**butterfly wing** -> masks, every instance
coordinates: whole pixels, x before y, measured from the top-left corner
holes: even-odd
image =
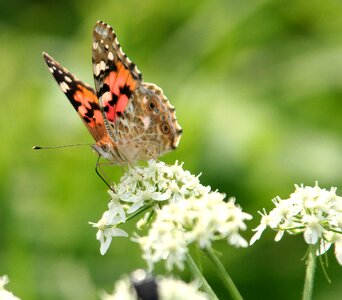
[[[102,139],[107,133],[106,131],[102,114],[100,110],[99,100],[93,89],[78,79],[50,56],[46,53],[42,53],[50,71],[54,77],[62,91],[67,97],[83,121],[85,125],[95,140],[98,141]]]
[[[110,125],[115,126],[115,122],[123,113],[128,103],[130,98],[134,92],[139,86],[142,80],[142,76],[135,64],[131,62],[128,58],[122,51],[120,45],[112,28],[102,21],[98,21],[93,32],[93,45],[92,47],[93,69],[96,91],[106,119]]]

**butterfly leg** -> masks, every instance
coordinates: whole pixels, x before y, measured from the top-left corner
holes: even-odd
[[[99,169],[100,163],[99,163],[101,156],[102,155],[99,155],[96,163],[95,171],[96,173],[108,187],[108,188],[114,192],[115,192],[108,182],[104,179],[104,177],[100,174]]]

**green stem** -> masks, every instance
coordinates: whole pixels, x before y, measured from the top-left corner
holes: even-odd
[[[127,217],[125,222],[126,222],[132,219],[138,215],[154,206],[154,203],[153,203],[146,205],[142,207],[138,210],[132,214]]]
[[[243,299],[236,286],[231,278],[218,258],[212,249],[213,248],[207,248],[203,251],[208,255],[209,258],[216,268],[217,272],[219,273],[222,280],[225,286],[229,292],[233,300],[241,300]]]
[[[200,282],[201,286],[203,289],[208,295],[212,300],[218,300],[218,298],[215,293],[210,286],[203,275],[195,262],[189,253],[187,255],[187,263],[191,272],[198,281]]]
[[[306,262],[306,270],[304,287],[302,300],[311,300],[312,298],[313,284],[314,280],[314,276],[316,264],[316,246],[314,245],[310,245]]]

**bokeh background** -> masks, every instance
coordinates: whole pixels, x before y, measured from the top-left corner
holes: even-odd
[[[194,173],[202,173],[201,182],[237,198],[237,202],[254,217],[244,235],[248,240],[252,235],[251,229],[260,221],[258,210],[271,208],[271,199],[277,195],[286,198],[294,189],[294,183],[313,185],[317,179],[322,187],[336,186],[342,194],[342,4],[339,0],[230,1],[224,0],[148,1],[80,1],[9,0],[0,2],[0,173],[0,274],[8,274],[11,280],[8,288],[23,299],[97,299],[100,290],[111,291],[115,280],[137,268],[145,267],[138,246],[127,239],[114,240],[107,254],[101,257],[95,231],[87,221],[97,221],[106,207],[108,199],[106,187],[94,172],[96,157],[88,147],[40,151],[30,150],[33,145],[58,145],[93,141],[77,115],[50,75],[41,56],[44,49],[85,82],[93,83],[91,67],[91,44],[93,25],[100,18],[114,27],[124,50],[142,72],[146,81],[158,84],[176,107],[178,119],[184,130],[179,149],[162,158],[165,162],[184,161],[185,167]],[[222,259],[245,299],[300,299],[305,268],[302,259],[307,249],[301,237],[285,237],[278,244],[273,241],[274,233],[268,232],[253,246],[246,249],[235,249],[222,242],[214,246],[222,252]],[[333,282],[329,285],[318,265],[313,299],[340,299],[342,292],[342,270],[330,252],[328,273]],[[205,274],[222,300],[227,298],[215,271],[204,257]],[[119,178],[121,168],[110,168],[112,179]],[[187,280],[191,278],[186,271],[178,274]],[[159,266],[156,273],[165,273]]]

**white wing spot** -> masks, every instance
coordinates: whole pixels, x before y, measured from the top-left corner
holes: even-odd
[[[140,72],[137,67],[138,66],[135,66],[134,71],[139,74]]]
[[[112,98],[111,92],[108,91],[106,92],[102,95],[102,101],[110,101]]]
[[[106,65],[104,61],[101,61],[100,64],[100,68],[101,70],[105,70],[106,66]]]
[[[104,61],[101,61],[101,62],[95,65],[94,66],[94,75],[97,76],[99,75],[102,70],[105,70],[106,65]]]
[[[114,60],[114,56],[112,52],[109,52],[108,55],[108,59],[110,60]]]
[[[65,93],[70,89],[69,85],[65,82],[61,82],[59,85],[62,91]]]
[[[98,46],[98,42],[93,42],[93,49],[96,50]]]
[[[98,76],[100,72],[100,65],[99,64],[95,64],[94,66],[94,70],[93,71],[95,76]]]
[[[129,59],[127,55],[125,55],[126,62],[127,61],[130,65],[132,63],[130,59]]]
[[[70,82],[72,82],[72,80],[67,76],[64,77],[65,81]]]
[[[49,67],[49,70],[52,74],[54,71],[55,70],[51,67]]]

